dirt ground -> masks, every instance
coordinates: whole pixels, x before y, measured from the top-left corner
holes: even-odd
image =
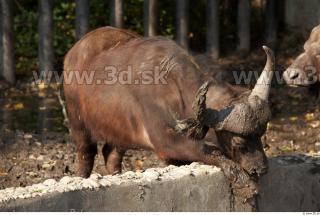
[[[2,113],[0,136],[0,189],[15,186],[25,186],[52,178],[58,179],[65,175],[75,175],[76,158],[75,147],[69,138],[63,123],[63,119],[55,91],[43,91],[37,87],[31,85],[20,83],[16,89],[1,89],[0,102]],[[288,154],[320,154],[320,105],[315,102],[315,98],[310,95],[307,88],[290,88],[286,86],[274,86],[271,93],[271,101],[273,118],[268,125],[268,129],[263,139],[267,156],[274,156]],[[124,159],[123,166],[123,171],[134,170],[141,171],[150,167],[164,166],[165,164],[159,160],[155,154],[143,150],[137,151],[128,150]],[[257,53],[241,59],[232,56],[218,61],[222,69],[228,72],[241,69],[246,70],[262,69],[264,62],[264,54],[257,50]],[[278,58],[277,69],[282,70],[293,60],[284,54]],[[95,163],[94,172],[104,174],[104,163],[100,152]],[[98,148],[101,150],[101,143]]]

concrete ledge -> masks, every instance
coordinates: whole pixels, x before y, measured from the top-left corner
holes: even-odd
[[[142,173],[127,172],[121,175],[113,176],[102,176],[94,174],[88,179],[65,177],[58,182],[50,179],[42,183],[22,188],[8,188],[0,191],[0,211],[251,211],[252,209],[248,204],[244,204],[237,200],[231,193],[228,182],[221,171],[215,167],[194,163],[188,166],[159,168],[149,169]],[[288,157],[274,158],[270,160],[270,169],[268,174],[262,177],[260,185],[260,195],[258,199],[258,211],[320,211],[320,167],[319,158],[303,157]]]

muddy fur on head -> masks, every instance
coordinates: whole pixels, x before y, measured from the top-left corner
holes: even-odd
[[[242,98],[235,101],[227,107],[220,110],[215,110],[206,108],[206,94],[210,85],[210,82],[204,83],[199,89],[197,93],[196,98],[193,104],[193,109],[196,115],[195,119],[189,119],[177,121],[176,130],[182,133],[186,133],[191,137],[196,139],[203,138],[209,127],[213,128],[218,131],[224,130],[242,135],[263,134],[265,130],[267,123],[271,119],[271,114],[268,103],[268,98],[274,70],[274,56],[272,51],[268,48],[264,46],[263,48],[267,55],[267,60],[266,65],[251,93],[247,95],[245,99]]]

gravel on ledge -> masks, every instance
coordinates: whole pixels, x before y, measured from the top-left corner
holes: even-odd
[[[93,174],[88,178],[74,177],[66,176],[57,181],[54,179],[48,179],[41,183],[25,187],[13,187],[0,190],[0,203],[16,199],[25,199],[45,195],[49,193],[60,192],[60,193],[79,190],[97,189],[101,187],[106,187],[115,186],[123,184],[133,184],[142,185],[145,183],[153,181],[162,181],[178,179],[187,176],[194,176],[206,174],[211,175],[221,171],[220,169],[214,166],[200,164],[196,162],[191,163],[193,164],[178,167],[176,166],[170,165],[164,168],[152,168],[148,169],[143,172],[137,172],[129,171],[122,174],[101,176],[100,174]],[[318,166],[320,166],[320,160],[319,156],[309,156],[300,154],[300,155],[281,156],[274,158],[279,165],[297,165],[305,163],[313,164]]]
[[[161,181],[177,179],[187,176],[196,176],[200,174],[206,174],[211,175],[221,171],[216,167],[208,165],[204,165],[194,162],[193,164],[178,167],[171,165],[164,168],[150,168],[143,172],[135,172],[129,171],[122,174],[101,176],[100,174],[93,174],[88,178],[74,177],[66,176],[57,181],[53,179],[48,179],[41,183],[25,187],[13,187],[0,190],[0,203],[16,199],[23,199],[35,197],[55,192],[66,192],[85,189],[97,189],[101,187],[109,187],[127,183],[142,184],[153,181]]]

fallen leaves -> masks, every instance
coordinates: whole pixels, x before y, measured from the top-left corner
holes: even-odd
[[[5,177],[9,174],[7,172],[0,172],[0,177]]]
[[[298,117],[294,116],[290,117],[289,120],[293,122],[296,121],[297,121]]]
[[[23,103],[19,102],[20,103],[10,103],[5,105],[4,108],[8,110],[20,110],[25,108],[25,107]]]
[[[308,113],[306,114],[305,114],[304,118],[306,119],[304,120],[311,121],[315,119],[315,117],[314,113]]]
[[[313,128],[317,128],[320,127],[320,121],[312,121],[314,122],[310,122],[309,125],[309,126]]]

